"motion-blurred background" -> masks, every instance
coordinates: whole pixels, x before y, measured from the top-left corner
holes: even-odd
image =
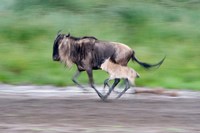
[[[137,64],[130,61],[129,66],[135,69],[142,77],[136,80],[136,86],[158,87],[200,90],[200,4],[200,0],[100,0],[10,0],[0,0],[0,83],[17,84],[50,84],[60,86],[65,86],[74,85],[71,79],[76,69],[75,65],[72,69],[66,69],[62,64],[52,61],[52,49],[54,40],[58,30],[62,30],[63,33],[71,32],[71,35],[79,37],[84,36],[94,36],[99,39],[104,40],[119,42],[126,44],[136,51],[136,56],[142,61],[150,63],[156,63],[166,55],[167,57],[160,69],[148,71],[142,68]],[[108,75],[102,71],[94,71],[95,84],[102,84]],[[85,84],[89,81],[85,73],[80,76],[79,81]]]

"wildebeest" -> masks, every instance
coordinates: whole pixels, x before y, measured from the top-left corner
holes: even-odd
[[[125,82],[125,89],[116,97],[119,98],[130,88],[130,86],[136,85],[135,84],[135,79],[138,78],[139,78],[139,74],[133,69],[128,67],[129,66],[122,66],[118,64],[114,63],[109,59],[109,58],[105,60],[103,64],[102,62],[101,69],[105,71],[109,74],[109,78],[104,81],[104,89],[107,85],[109,87],[109,91],[104,97],[105,100],[110,94],[113,90],[111,90],[115,88],[110,88],[109,84],[108,83],[109,81],[117,78],[119,79],[123,79]]]
[[[131,48],[124,44],[115,42],[111,42],[99,40],[97,38],[88,36],[77,38],[79,37],[74,37],[69,34],[61,34],[59,33],[54,41],[53,50],[53,60],[56,61],[60,61],[66,64],[69,68],[72,64],[76,64],[78,70],[72,79],[75,84],[79,85],[76,79],[79,76],[80,72],[85,71],[87,72],[89,78],[89,82],[91,86],[96,92],[101,99],[104,99],[104,96],[95,88],[94,83],[92,70],[100,69],[101,64],[107,59],[110,58],[111,61],[117,64],[124,66],[126,66],[130,59],[137,62],[137,63],[146,68],[150,68],[156,66],[160,66],[163,62],[165,58],[164,58],[159,62],[156,64],[150,64],[139,61],[135,56],[135,53]],[[120,81],[120,79],[115,79],[113,84],[111,88],[114,88]]]

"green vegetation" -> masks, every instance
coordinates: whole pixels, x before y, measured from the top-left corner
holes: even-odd
[[[72,85],[71,77],[75,72],[76,66],[69,70],[59,63],[52,61],[52,52],[53,42],[57,31],[61,29],[65,33],[69,32],[75,36],[93,35],[99,39],[119,42],[127,44],[136,51],[136,56],[142,61],[151,63],[155,63],[160,60],[166,55],[167,57],[163,65],[158,69],[149,71],[145,70],[135,63],[130,61],[129,65],[135,69],[140,73],[141,78],[136,80],[137,86],[176,88],[200,90],[200,43],[200,1],[196,0],[146,0],[100,0],[102,1],[94,0],[41,0],[13,0],[9,1],[5,0],[1,0],[0,11],[0,26],[0,82],[12,84],[49,84],[61,86]],[[105,72],[99,71],[94,71],[94,76],[96,84],[102,84],[104,79],[108,76]],[[88,83],[87,75],[85,73],[80,76],[79,81],[82,83]]]

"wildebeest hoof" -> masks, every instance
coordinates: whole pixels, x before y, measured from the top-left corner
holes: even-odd
[[[87,89],[83,87],[84,88],[80,88],[83,90],[83,93],[89,93],[90,92],[89,89]]]
[[[119,91],[113,90],[114,93],[119,94],[121,93]]]
[[[105,101],[107,100],[108,96],[109,95],[106,95],[102,97],[102,100]]]
[[[78,84],[77,86],[82,89],[85,90],[85,87],[81,85]]]

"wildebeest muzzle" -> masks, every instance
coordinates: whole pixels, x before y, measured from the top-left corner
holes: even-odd
[[[53,55],[53,61],[60,61],[60,59],[59,55]]]

